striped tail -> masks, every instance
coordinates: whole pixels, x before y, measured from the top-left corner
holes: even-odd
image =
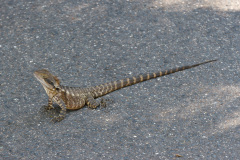
[[[119,80],[108,83],[103,84],[90,88],[92,91],[94,99],[95,98],[100,97],[116,90],[139,83],[145,81],[152,79],[170,74],[192,68],[197,66],[215,61],[218,61],[216,60],[211,60],[209,61],[208,61],[201,63],[188,66],[179,67],[163,71],[156,72],[152,73],[141,74],[137,76],[129,78]]]

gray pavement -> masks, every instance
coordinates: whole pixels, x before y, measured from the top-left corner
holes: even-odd
[[[58,0],[20,1],[2,0],[0,6],[0,63],[0,159],[8,160],[21,159],[239,159],[240,151],[240,78],[240,7],[232,1],[229,5],[215,1],[198,2],[181,0],[161,1],[132,0],[124,1],[93,0],[89,1],[68,1]],[[112,93],[104,96],[110,100],[107,108],[100,108],[92,110],[86,107],[80,110],[68,112],[66,117],[62,122],[54,124],[50,119],[59,112],[59,108],[55,104],[56,110],[48,112],[44,110],[43,105],[47,104],[47,96],[43,88],[33,75],[34,70],[46,68],[58,76],[64,85],[79,86],[86,87],[136,75],[140,73],[156,71],[205,61],[218,58],[218,61],[188,70],[138,84]]]

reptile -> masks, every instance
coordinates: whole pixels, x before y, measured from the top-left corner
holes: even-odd
[[[55,123],[64,119],[66,114],[66,110],[76,110],[82,108],[86,105],[90,108],[94,109],[101,105],[104,106],[106,105],[106,101],[103,99],[99,102],[94,99],[105,95],[116,90],[129,86],[133,85],[140,82],[163,76],[195,67],[204,64],[212,62],[217,60],[212,60],[192,65],[188,65],[171,69],[168,70],[142,74],[128,78],[106,83],[92,87],[83,88],[79,87],[74,87],[64,86],[60,84],[60,80],[46,69],[37,70],[33,73],[36,78],[42,85],[46,92],[48,96],[48,105],[44,107],[48,110],[53,109],[53,101],[61,107],[61,110],[58,116],[56,116],[52,119]]]

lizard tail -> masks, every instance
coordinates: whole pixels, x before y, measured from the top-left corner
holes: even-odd
[[[218,60],[211,60],[192,65],[184,66],[171,69],[163,71],[154,72],[152,73],[140,74],[140,75],[129,78],[119,80],[108,83],[102,84],[91,88],[94,98],[100,97],[116,90],[138,83],[148,80],[163,76],[170,74],[188,69],[201,65],[212,62],[216,61]]]

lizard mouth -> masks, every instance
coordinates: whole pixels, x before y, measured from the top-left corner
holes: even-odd
[[[36,72],[34,72],[34,76],[36,79],[42,83],[41,80],[40,76],[39,78]]]

